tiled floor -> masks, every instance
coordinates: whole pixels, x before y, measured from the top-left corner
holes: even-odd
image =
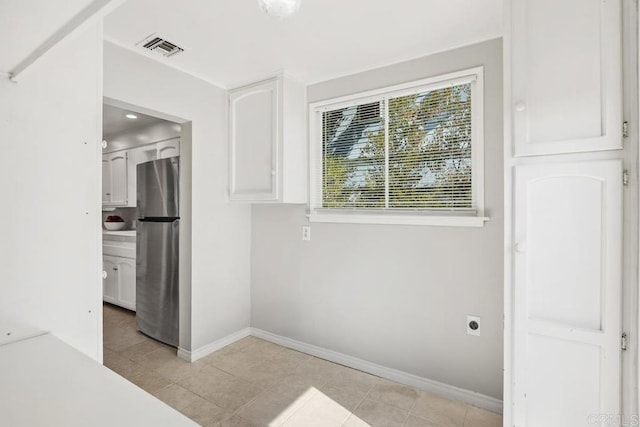
[[[245,338],[194,363],[187,363],[177,358],[174,349],[158,343],[137,332],[133,313],[105,303],[104,312],[104,361],[105,365],[202,425],[221,427],[277,426],[326,427],[401,427],[498,427],[502,425],[502,416],[456,401],[452,401],[295,351],[252,337]]]

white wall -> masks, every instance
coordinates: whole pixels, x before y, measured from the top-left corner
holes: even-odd
[[[190,121],[183,129],[191,130],[191,141],[183,137],[181,143],[181,188],[187,189],[190,182],[191,194],[181,194],[181,260],[180,264],[181,298],[191,298],[191,313],[184,312],[188,309],[181,303],[181,347],[187,350],[196,350],[210,343],[249,326],[250,254],[250,209],[246,206],[228,204],[227,199],[227,94],[224,90],[136,53],[110,43],[104,43],[104,96],[141,108],[137,111],[159,113]],[[191,321],[191,334],[185,337],[187,323]],[[190,233],[190,241],[182,239]]]
[[[2,273],[0,305],[0,333],[4,339],[9,332],[15,336],[36,331],[50,331],[68,343],[94,358],[100,359],[101,323],[99,302],[101,298],[100,197],[100,161],[102,86],[102,25],[94,23],[50,51],[27,70],[17,84],[0,77],[0,141],[3,161],[0,170],[0,192],[3,202],[0,211],[0,269]]]
[[[307,224],[305,206],[254,205],[252,212],[252,249],[251,326],[270,332],[413,374],[484,394],[498,399],[502,398],[503,229],[502,128],[502,43],[499,39],[314,85],[308,88],[308,101],[313,102],[419,79],[481,65],[485,67],[485,208],[491,219],[482,229],[416,226],[312,224],[312,241],[301,242],[301,226]],[[482,317],[482,337],[467,336],[465,326],[467,313]]]

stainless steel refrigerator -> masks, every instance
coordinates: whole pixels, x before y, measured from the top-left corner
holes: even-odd
[[[179,156],[147,162],[137,165],[137,200],[138,214],[136,240],[136,318],[138,330],[154,339],[176,347],[179,343],[179,271],[178,267],[179,255],[178,247],[179,237]]]

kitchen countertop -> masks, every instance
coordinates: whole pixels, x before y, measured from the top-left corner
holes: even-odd
[[[194,422],[135,385],[53,336],[47,334],[0,346],[0,397],[0,412],[3,425],[18,427],[49,425],[76,427],[93,426],[97,427],[128,426],[196,427]]]

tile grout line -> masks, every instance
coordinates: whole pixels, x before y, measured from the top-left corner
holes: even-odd
[[[364,396],[358,403],[351,412],[349,416],[345,421],[344,420],[343,426],[348,422],[352,415],[357,417],[355,414],[355,412],[362,403],[366,400],[370,393],[373,388],[373,386]]]
[[[466,427],[467,423],[467,418],[469,411],[469,407],[468,403],[465,407],[465,415],[463,421],[463,427]]]

